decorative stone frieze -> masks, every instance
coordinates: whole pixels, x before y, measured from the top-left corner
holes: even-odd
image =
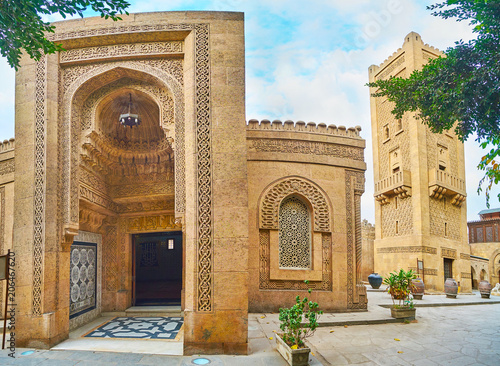
[[[448,248],[441,248],[441,256],[445,258],[457,259],[457,251],[456,249]]]
[[[104,60],[108,61],[126,56],[138,58],[143,57],[173,55],[181,55],[183,52],[183,42],[179,41],[172,41],[168,42],[157,42],[141,43],[119,44],[95,47],[90,47],[71,49],[60,53],[60,61],[61,65],[78,63],[79,62],[94,62],[97,60]]]
[[[152,216],[132,217],[127,220],[127,230],[130,232],[152,231],[167,230],[181,230],[182,226],[176,220],[174,215],[154,215]]]
[[[8,173],[13,173],[15,170],[15,164],[14,159],[9,159],[11,160],[0,161],[0,176],[3,175],[10,174]]]
[[[437,249],[432,247],[424,246],[400,246],[398,247],[391,247],[379,248],[377,249],[377,253],[420,253],[433,254],[437,254]]]

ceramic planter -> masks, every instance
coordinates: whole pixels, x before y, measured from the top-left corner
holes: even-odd
[[[421,278],[414,278],[416,279],[412,279],[412,282],[413,286],[411,290],[412,295],[414,299],[418,300],[422,300],[422,298],[424,294],[425,287],[423,282]]]
[[[416,308],[411,308],[405,307],[397,308],[391,307],[391,316],[394,318],[398,319],[402,319],[415,320]]]
[[[383,278],[377,273],[373,273],[369,275],[368,278],[369,283],[373,289],[377,289],[381,286]]]
[[[479,283],[478,288],[480,292],[482,298],[490,298],[491,289],[492,287],[490,283],[488,281],[484,280]]]
[[[276,342],[278,351],[288,363],[289,365],[294,366],[304,366],[309,365],[309,358],[310,348],[291,349],[282,339],[279,335],[276,335]]]
[[[452,278],[447,278],[445,282],[444,286],[446,297],[451,298],[455,298],[457,297],[458,289],[458,285],[456,281]]]

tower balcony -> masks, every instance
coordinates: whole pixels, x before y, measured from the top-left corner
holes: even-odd
[[[429,172],[429,196],[438,199],[445,197],[452,197],[451,203],[456,206],[460,207],[466,198],[465,180],[461,179],[457,176],[442,170],[436,169],[431,169]]]
[[[397,172],[384,179],[380,180],[375,183],[375,191],[374,196],[377,201],[382,205],[388,203],[388,198],[392,196],[397,196],[401,198],[405,198],[411,196],[411,172],[406,170]]]

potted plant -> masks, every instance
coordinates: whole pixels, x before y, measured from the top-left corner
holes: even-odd
[[[417,277],[413,270],[405,271],[401,268],[399,272],[392,272],[388,277],[384,278],[384,284],[388,285],[388,292],[391,296],[393,301],[393,305],[391,308],[391,316],[398,319],[404,318],[405,319],[414,319],[416,310],[411,295],[412,288],[414,287],[412,280]],[[397,305],[395,300],[398,300]]]
[[[310,348],[306,347],[304,340],[313,334],[318,325],[319,316],[324,312],[318,309],[318,303],[311,301],[306,297],[302,299],[297,295],[295,304],[289,308],[280,308],[279,321],[280,319],[280,328],[283,333],[277,335],[276,339],[277,345],[277,349],[280,353],[291,366],[297,366],[308,365]],[[308,288],[308,293],[311,294],[312,290]],[[310,283],[306,279],[305,283]]]

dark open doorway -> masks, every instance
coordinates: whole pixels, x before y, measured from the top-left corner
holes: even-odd
[[[165,233],[143,234],[139,234],[133,235],[133,253],[134,257],[133,276],[133,305],[137,306],[152,305],[181,305],[182,277],[182,232],[163,232]]]
[[[453,260],[448,258],[445,258],[443,259],[444,263],[444,280],[445,282],[447,278],[453,278],[453,273],[452,269],[453,265]]]

